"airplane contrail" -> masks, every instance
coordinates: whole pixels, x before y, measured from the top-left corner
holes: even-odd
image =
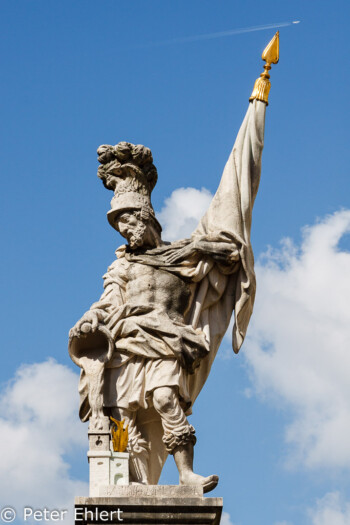
[[[219,38],[234,35],[258,31],[279,28],[298,24],[300,23],[299,19],[298,21],[284,22],[254,26],[229,30],[213,33],[192,36],[184,37],[177,38],[168,40],[146,44],[146,46],[159,46],[163,45],[172,44],[192,42],[203,40]]]

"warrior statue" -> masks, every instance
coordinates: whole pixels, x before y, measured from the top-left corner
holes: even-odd
[[[234,311],[233,348],[237,354],[242,344],[252,312],[256,288],[250,235],[253,203],[259,186],[267,96],[270,87],[268,70],[278,59],[278,33],[265,50],[266,70],[256,82],[248,110],[223,173],[220,184],[209,208],[190,238],[171,243],[162,241],[160,227],[151,203],[151,193],[157,183],[157,172],[150,149],[122,141],[115,146],[103,145],[98,148],[98,175],[106,188],[114,192],[108,217],[109,224],[126,239],[127,243],[116,250],[116,257],[104,277],[104,292],[70,331],[70,356],[81,368],[80,389],[80,418],[98,427],[107,415],[129,424],[130,481],[144,484],[157,484],[167,454],[173,454],[181,485],[201,485],[206,493],[218,484],[218,476],[204,477],[193,473],[193,448],[196,442],[195,431],[187,417],[208,376],[211,366]]]

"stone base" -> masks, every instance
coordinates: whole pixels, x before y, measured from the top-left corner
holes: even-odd
[[[154,485],[152,486],[133,485],[129,486],[109,486],[103,487],[104,496],[94,497],[76,497],[75,502],[75,525],[127,524],[142,525],[219,525],[221,517],[223,503],[222,498],[203,497],[202,488],[186,486],[168,486]]]

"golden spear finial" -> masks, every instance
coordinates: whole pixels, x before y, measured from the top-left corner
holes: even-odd
[[[279,31],[277,31],[273,38],[268,44],[264,50],[262,54],[262,58],[266,63],[264,66],[264,71],[256,81],[254,87],[252,94],[249,100],[251,101],[255,99],[265,102],[268,106],[268,95],[270,90],[271,84],[269,80],[270,76],[268,72],[271,68],[271,64],[277,64],[279,60]]]

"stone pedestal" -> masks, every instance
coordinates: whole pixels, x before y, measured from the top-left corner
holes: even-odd
[[[120,523],[124,524],[145,525],[219,525],[222,511],[222,498],[203,497],[202,488],[187,486],[171,486],[151,485],[147,486],[137,485],[125,486],[111,485],[100,488],[100,497],[76,497],[75,502],[75,525],[90,525],[115,524]]]

